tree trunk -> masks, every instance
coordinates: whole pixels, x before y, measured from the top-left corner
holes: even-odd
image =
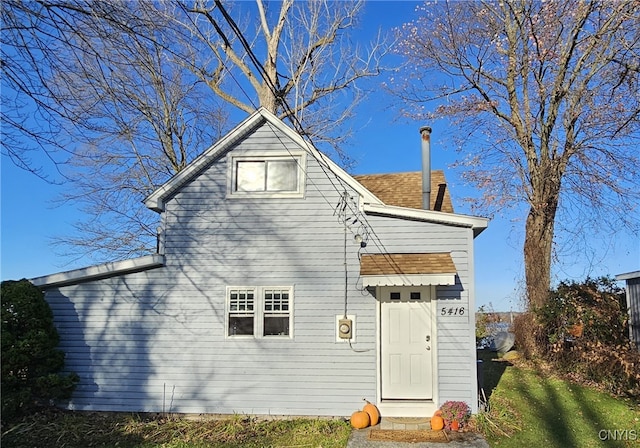
[[[261,89],[258,93],[260,106],[265,108],[270,112],[277,115],[279,111],[278,110],[278,102],[275,94],[270,90],[269,86],[265,83],[262,84]]]
[[[526,280],[527,298],[530,309],[538,308],[546,302],[550,286],[551,272],[551,261],[555,213],[557,205],[549,205],[540,207],[532,206],[528,215],[526,223],[524,247],[525,274]]]
[[[537,207],[532,204],[527,218],[525,230],[524,254],[527,300],[529,312],[522,315],[520,320],[516,326],[517,343],[527,357],[536,356],[539,352],[540,346],[539,342],[540,330],[534,311],[544,305],[548,301],[551,275],[551,262],[555,214],[557,207],[557,200],[553,206],[542,205]]]

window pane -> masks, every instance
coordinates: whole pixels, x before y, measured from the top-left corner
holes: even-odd
[[[289,308],[289,293],[285,291],[277,290],[265,290],[264,299],[264,311],[275,312],[287,312]]]
[[[267,182],[266,187],[267,191],[297,191],[298,187],[298,178],[297,173],[298,165],[295,160],[276,160],[276,161],[267,161]]]
[[[391,292],[390,295],[390,299],[393,300],[399,300],[401,299],[401,295],[400,292]]]
[[[253,311],[254,307],[254,296],[253,292],[249,291],[248,293],[247,291],[246,302],[246,309],[250,311]]]
[[[289,316],[283,316],[279,315],[273,316],[265,315],[264,322],[264,336],[276,336],[274,335],[289,336]]]
[[[421,298],[421,293],[419,292],[411,292],[410,295],[410,299],[413,300],[420,300]]]
[[[279,293],[274,293],[273,296],[273,307],[274,311],[279,311],[281,308],[281,301],[280,297],[281,297]]]
[[[235,292],[231,292],[230,297],[230,311],[237,311],[238,309],[238,294]]]
[[[265,176],[266,174],[264,161],[239,161],[236,165],[236,191],[244,191],[248,192],[263,191],[265,190]]]
[[[253,324],[253,316],[237,316],[229,315],[229,327],[228,332],[229,336],[242,335],[254,335]]]
[[[254,292],[250,290],[230,290],[229,311],[253,311],[254,307]]]

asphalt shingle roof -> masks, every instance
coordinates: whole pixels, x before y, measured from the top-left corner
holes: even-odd
[[[450,253],[419,253],[413,254],[406,253],[402,254],[370,254],[362,255],[361,260],[360,275],[391,275],[402,274],[409,275],[413,274],[417,275],[426,274],[442,274],[455,273],[456,269]]]
[[[387,205],[418,209],[422,209],[422,172],[406,172],[404,173],[376,174],[372,175],[357,175],[353,177]],[[454,211],[443,170],[432,170],[431,175],[431,182],[430,209],[450,213]]]

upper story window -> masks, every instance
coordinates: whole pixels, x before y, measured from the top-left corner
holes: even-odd
[[[235,191],[244,192],[296,192],[298,189],[297,162],[294,160],[265,160],[261,161],[236,161],[236,176]]]
[[[229,191],[231,197],[302,197],[304,180],[303,171],[303,155],[271,155],[267,157],[253,156],[231,156],[231,163],[232,168],[229,181]]]

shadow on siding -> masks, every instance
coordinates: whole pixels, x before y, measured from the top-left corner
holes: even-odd
[[[91,362],[91,349],[85,340],[85,332],[73,302],[58,290],[52,298],[47,297],[54,316],[54,322],[60,336],[59,348],[65,353],[65,372],[75,372],[80,377],[80,381],[67,403],[59,403],[70,409],[76,409],[76,397],[83,396],[93,397],[99,389],[94,380],[93,364]]]

